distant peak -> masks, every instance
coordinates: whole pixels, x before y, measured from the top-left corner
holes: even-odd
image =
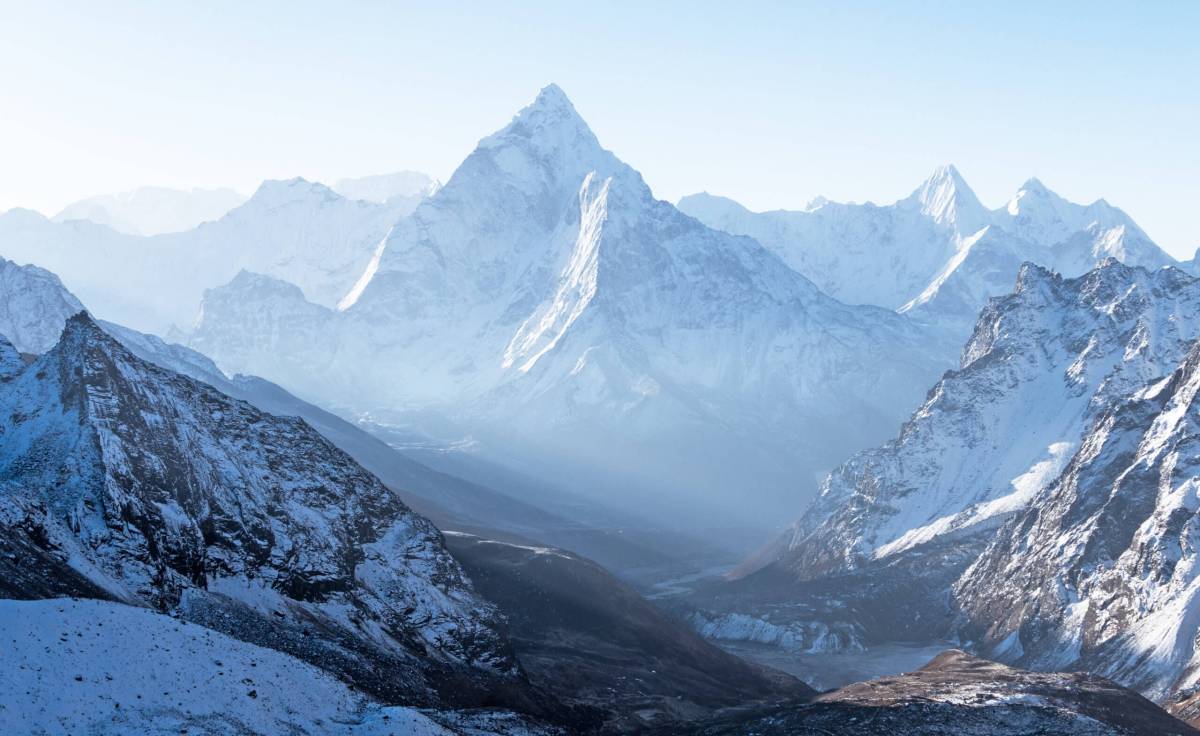
[[[1051,191],[1036,177],[1031,177],[1022,184],[1019,191],[1024,191],[1036,193],[1048,193]]]
[[[963,236],[977,232],[988,224],[987,212],[954,165],[945,164],[940,166],[907,198],[898,204],[919,210],[939,224],[953,227]]]
[[[264,180],[252,196],[248,202],[272,206],[292,201],[315,197],[323,198],[335,198],[340,197],[332,189],[318,182],[313,182],[301,177],[295,177],[290,179],[280,180]]]

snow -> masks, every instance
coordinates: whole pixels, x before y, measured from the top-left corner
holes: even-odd
[[[365,266],[342,311],[325,310],[296,294],[243,279],[208,292],[190,346],[210,355],[226,372],[262,375],[309,401],[414,427],[418,433],[474,438],[481,457],[513,467],[535,468],[542,480],[566,484],[614,504],[631,503],[656,516],[731,514],[760,525],[772,525],[814,487],[796,488],[796,478],[817,478],[850,451],[879,440],[920,400],[922,388],[945,367],[945,356],[931,356],[927,336],[888,310],[840,305],[755,241],[709,229],[653,196],[639,173],[605,150],[559,88],[550,86],[501,130],[481,141],[447,183],[393,228],[378,259]],[[739,488],[758,487],[760,504],[744,504]]]
[[[0,691],[11,695],[0,701],[0,733],[178,734],[183,733],[236,734],[327,734],[363,736],[403,733],[418,736],[449,736],[454,733],[416,709],[379,706],[317,668],[275,651],[258,647],[150,610],[94,600],[53,599],[36,601],[0,600]]]
[[[83,310],[83,306],[63,285],[56,275],[32,265],[21,266],[0,257],[0,333],[20,352],[35,354],[44,352],[56,343],[67,318]]]
[[[211,221],[186,230],[145,237],[118,232],[106,226],[80,220],[54,222],[35,214],[11,211],[0,215],[0,256],[52,270],[98,317],[148,332],[162,333],[173,327],[191,328],[205,290],[227,282],[243,268],[294,282],[311,301],[332,309],[343,298],[366,269],[378,244],[393,224],[411,211],[413,204],[397,200],[382,204],[345,198],[322,184],[299,179],[264,182],[248,200]]]
[[[992,298],[1009,292],[1021,263],[1028,260],[1072,277],[1083,273],[1109,257],[1150,269],[1175,264],[1125,213],[1101,200],[1086,206],[1067,202],[1034,179],[1026,183],[1005,207],[987,211],[954,166],[942,166],[908,197],[888,206],[829,203],[799,211],[750,212],[733,201],[705,194],[688,196],[679,201],[680,209],[713,227],[754,237],[823,289],[843,301],[892,307],[935,329],[953,346],[967,338],[978,311]]]
[[[231,189],[193,189],[188,191],[157,187],[142,187],[135,190],[114,195],[100,195],[72,203],[52,218],[56,223],[71,220],[87,220],[125,234],[148,236],[190,230],[205,222],[216,220],[246,201],[246,197]]]

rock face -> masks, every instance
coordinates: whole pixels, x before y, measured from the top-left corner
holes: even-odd
[[[1195,646],[1200,634],[1200,574],[1194,540],[1200,531],[1196,490],[1200,477],[1200,409],[1195,400],[1200,387],[1200,347],[1197,343],[1174,371],[1127,395],[1092,420],[1085,439],[1066,466],[997,537],[955,586],[966,630],[983,647],[1012,660],[1040,668],[1085,667],[1128,684],[1159,699],[1192,696],[1200,679],[1200,655]]]
[[[990,211],[984,208],[954,166],[943,166],[907,198],[888,206],[845,204],[823,201],[803,211],[750,212],[733,201],[705,194],[682,198],[679,208],[715,228],[756,238],[829,294],[849,303],[875,304],[899,310],[942,333],[953,346],[968,337],[976,317],[989,298],[1009,293],[1022,262],[1030,261],[1071,277],[1083,274],[1108,257],[1152,270],[1176,262],[1156,246],[1126,213],[1102,200],[1085,206],[1071,203],[1050,191],[1037,178],[1027,181],[1005,207]]]
[[[711,736],[753,733],[769,736],[801,733],[864,736],[910,734],[925,736],[1024,736],[1031,734],[1130,736],[1191,736],[1198,732],[1134,692],[1101,678],[1081,673],[1034,673],[1011,668],[952,650],[942,654],[916,672],[864,682],[818,696],[809,703],[725,716],[696,728],[693,733]]]
[[[549,86],[506,127],[480,143],[446,185],[397,225],[363,278],[337,311],[313,305],[287,286],[247,275],[208,293],[192,344],[227,370],[262,375],[308,399],[415,425],[432,414],[479,442],[481,450],[605,494],[624,488],[637,490],[615,501],[659,499],[662,514],[702,505],[709,497],[726,513],[771,517],[794,504],[794,484],[816,477],[849,447],[861,447],[919,401],[913,387],[937,373],[937,361],[925,357],[923,338],[906,320],[884,310],[845,306],[828,297],[756,242],[709,229],[653,196],[638,173],[603,148],[560,89]],[[751,508],[730,489],[754,486],[764,506]]]
[[[827,478],[821,498],[750,574],[716,595],[707,610],[727,613],[738,593],[762,619],[795,629],[809,619],[871,641],[957,636],[989,656],[1036,669],[1087,669],[1188,711],[1200,677],[1200,609],[1195,549],[1198,418],[1194,404],[1200,378],[1200,281],[1173,268],[1149,272],[1110,260],[1082,277],[1068,280],[1031,265],[1024,266],[1015,293],[989,303],[964,351],[961,369],[947,374],[893,442],[854,457]],[[786,609],[787,600],[806,603]]]
[[[431,524],[408,509],[397,496],[299,419],[271,416],[195,380],[161,369],[132,355],[83,313],[69,319],[59,344],[0,387],[0,523],[4,528],[0,575],[8,596],[32,598],[67,593],[111,598],[173,612],[248,641],[294,654],[380,695],[422,704],[456,699],[469,703],[520,679],[496,609],[478,597]]]
[[[982,314],[958,370],[947,373],[893,441],[855,456],[826,479],[820,498],[788,534],[778,561],[803,580],[891,561],[947,542],[980,550],[1001,523],[1020,511],[1067,466],[1073,453],[1086,441],[1095,420],[1149,378],[1163,375],[1177,365],[1200,334],[1200,282],[1174,268],[1148,272],[1110,260],[1082,277],[1067,280],[1031,264],[1022,269],[1015,293],[992,302]]]

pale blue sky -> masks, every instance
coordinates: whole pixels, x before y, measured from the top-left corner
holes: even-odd
[[[1158,242],[1176,255],[1189,256],[1200,242],[1195,210],[1200,198],[1200,2],[1173,3],[740,3],[484,3],[0,2],[0,210],[21,204],[51,213],[75,198],[147,185],[253,188],[260,179],[301,175],[323,181],[412,167],[445,179],[481,136],[501,126],[548,81],[562,86],[605,145],[639,170],[662,199],[705,190],[733,197],[755,209],[800,207],[813,197],[889,202],[906,195],[939,163],[955,162],[986,205],[999,206],[1030,175],[1077,202],[1103,197],[1129,211]]]

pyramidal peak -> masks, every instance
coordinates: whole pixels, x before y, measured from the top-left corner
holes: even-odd
[[[531,103],[518,111],[510,123],[495,134],[483,139],[479,144],[479,149],[498,148],[515,143],[542,156],[573,152],[576,158],[590,158],[604,152],[594,134],[561,88],[553,83],[542,89]]]
[[[902,206],[918,210],[939,224],[954,228],[962,236],[973,234],[988,224],[988,213],[959,172],[951,163],[937,168],[930,177],[907,198],[897,203]]]

